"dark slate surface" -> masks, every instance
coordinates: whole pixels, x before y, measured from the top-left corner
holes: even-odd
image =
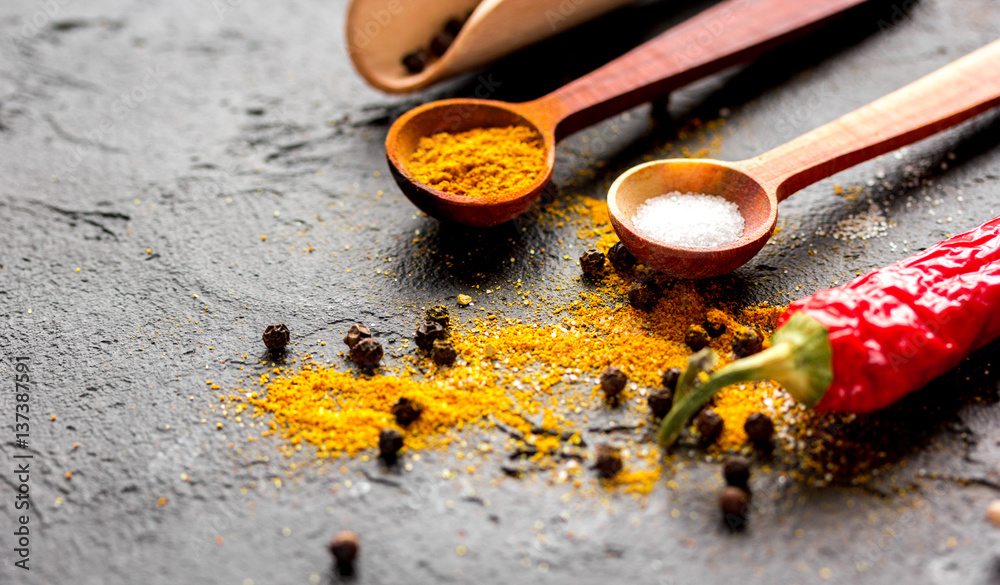
[[[530,216],[482,233],[441,225],[418,214],[390,181],[383,157],[383,137],[392,118],[419,101],[475,92],[474,76],[416,96],[392,99],[367,88],[349,66],[342,37],[344,2],[51,0],[0,3],[0,341],[3,351],[0,583],[311,583],[331,579],[325,542],[338,528],[351,527],[363,535],[362,583],[442,582],[831,583],[994,583],[1000,578],[999,533],[983,520],[985,505],[996,496],[1000,431],[995,344],[888,416],[902,422],[867,439],[890,450],[896,463],[868,489],[802,486],[775,473],[762,479],[750,531],[732,538],[713,523],[719,468],[691,457],[676,492],[660,486],[644,509],[627,497],[560,500],[565,490],[530,481],[445,481],[432,453],[403,478],[386,478],[370,465],[308,466],[289,477],[276,440],[230,449],[237,436],[215,430],[206,379],[234,388],[244,352],[248,371],[258,369],[260,330],[273,320],[289,323],[300,349],[341,366],[339,333],[359,317],[397,348],[412,325],[417,307],[508,278],[571,280],[577,267],[560,256],[580,252],[573,230],[543,228]],[[1000,36],[996,0],[878,2],[816,35],[750,65],[678,91],[670,103],[676,123],[653,125],[646,106],[572,138],[559,147],[559,192],[602,197],[613,177],[648,156],[667,156],[702,142],[677,138],[678,126],[728,113],[717,157],[733,160],[758,154],[893,90]],[[988,114],[970,124],[815,185],[782,204],[781,232],[755,263],[729,278],[745,300],[782,302],[884,264],[997,215],[1000,184],[1000,117]],[[506,60],[485,73],[501,84],[494,97],[513,100],[534,98],[622,52],[702,6],[666,2],[629,9]],[[13,454],[31,452],[31,572],[13,568]],[[13,357],[29,356],[34,379],[29,451],[13,447]],[[891,222],[883,238],[834,240],[835,225],[865,212]],[[413,257],[410,241],[418,229],[435,253]],[[570,243],[552,257],[529,254],[565,236]],[[835,184],[864,187],[853,201],[833,195]],[[964,478],[966,484],[928,479],[920,470]]]

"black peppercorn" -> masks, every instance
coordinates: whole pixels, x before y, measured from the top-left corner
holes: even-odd
[[[682,374],[682,370],[677,367],[670,367],[662,375],[662,383],[665,388],[675,392],[677,384]]]
[[[712,338],[718,337],[724,334],[727,330],[726,323],[718,320],[707,319],[704,324],[703,327]]]
[[[444,54],[455,40],[455,35],[446,30],[443,30],[434,36],[431,42],[430,48],[432,54],[439,57]]]
[[[409,73],[414,74],[422,72],[430,59],[430,53],[424,49],[418,49],[407,54],[402,58],[402,63]]]
[[[271,350],[279,350],[284,348],[290,343],[290,333],[288,328],[285,324],[268,325],[262,336],[262,339],[267,348]]]
[[[370,337],[362,339],[355,344],[350,353],[352,360],[361,367],[374,367],[378,366],[384,354],[382,346],[378,341]]]
[[[621,242],[618,242],[608,250],[607,256],[610,262],[616,271],[625,272],[634,267],[638,260],[629,252]]]
[[[434,362],[440,365],[450,365],[454,364],[457,358],[458,354],[451,342],[447,340],[438,340],[433,342],[433,346],[431,352],[431,357]]]
[[[732,344],[732,349],[736,356],[741,358],[758,353],[762,350],[762,336],[754,329],[748,328],[744,328],[735,332]]]
[[[606,260],[605,255],[597,249],[589,249],[582,254],[579,259],[582,271],[585,276],[596,279],[604,276]]]
[[[623,468],[620,452],[618,448],[607,444],[597,445],[595,461],[593,467],[597,472],[598,476],[603,479],[610,479],[616,476]]]
[[[418,326],[415,332],[414,341],[421,350],[429,351],[433,349],[433,345],[435,341],[442,340],[447,338],[447,332],[439,323],[427,322]]]
[[[360,550],[359,538],[357,534],[351,531],[342,531],[337,533],[327,546],[335,560],[337,570],[340,574],[345,575],[353,574],[354,564]]]
[[[646,283],[640,282],[631,286],[628,291],[628,296],[630,304],[635,308],[641,310],[647,310],[653,307],[658,300],[658,296],[655,290]]]
[[[457,36],[460,32],[464,25],[464,20],[457,18],[451,18],[445,23],[444,30],[452,34],[453,36]]]
[[[390,466],[395,464],[398,458],[398,454],[404,444],[402,435],[397,431],[393,429],[384,429],[380,431],[378,445],[379,443],[379,458],[383,460],[385,464]]]
[[[449,309],[443,305],[436,305],[426,311],[426,321],[436,323],[446,329],[449,327],[450,321]]]
[[[676,283],[676,279],[663,273],[653,272],[643,277],[642,281],[650,286],[657,294],[661,294],[665,291],[670,288]]]
[[[709,345],[710,339],[708,332],[702,327],[698,325],[691,325],[686,332],[684,340],[686,345],[693,351],[697,352]]]
[[[600,386],[607,400],[612,403],[617,403],[623,390],[625,389],[628,379],[627,375],[618,367],[611,366],[605,369],[600,376]]]
[[[403,427],[407,427],[419,418],[422,412],[422,408],[416,403],[405,397],[400,397],[392,407],[392,412],[398,424]]]
[[[723,516],[723,521],[730,530],[734,532],[740,531],[745,527],[749,510],[750,502],[750,497],[749,493],[739,487],[727,486],[723,491],[720,497],[720,506]]]
[[[748,482],[750,475],[750,466],[748,461],[741,457],[734,457],[727,460],[723,468],[723,474],[726,484],[730,486],[739,488],[749,492]]]
[[[664,388],[657,388],[650,392],[647,398],[647,403],[654,418],[659,419],[663,418],[670,410],[673,404],[673,393],[670,389]]]
[[[721,434],[724,428],[724,421],[713,409],[705,409],[696,417],[696,427],[701,437],[702,444],[707,445],[713,443]]]
[[[372,336],[370,329],[361,323],[352,325],[342,341],[352,349],[361,339],[373,337]]]
[[[759,412],[750,414],[745,422],[744,429],[749,440],[756,444],[766,443],[770,441],[774,433],[774,424],[772,420],[768,415]]]

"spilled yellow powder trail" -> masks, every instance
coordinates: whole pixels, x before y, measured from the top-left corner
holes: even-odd
[[[539,450],[539,458],[560,448],[558,437],[536,436],[523,416],[542,414],[544,428],[575,432],[572,413],[606,408],[597,386],[578,382],[584,378],[595,379],[607,365],[620,366],[640,389],[659,387],[662,372],[671,367],[684,367],[691,352],[682,342],[688,326],[703,323],[707,317],[726,326],[726,332],[710,342],[725,363],[732,359],[730,347],[734,330],[749,324],[770,332],[783,309],[779,307],[755,307],[734,312],[724,307],[711,307],[693,283],[675,282],[651,311],[636,310],[628,304],[626,291],[635,277],[624,278],[610,270],[601,283],[584,288],[575,303],[544,307],[559,321],[548,324],[503,324],[495,319],[472,319],[468,324],[456,324],[452,340],[461,358],[457,365],[439,369],[419,355],[403,358],[411,363],[396,374],[365,376],[313,364],[283,375],[262,378],[261,387],[245,391],[256,417],[274,417],[267,434],[279,434],[293,445],[314,444],[320,457],[352,456],[377,447],[380,430],[397,427],[391,412],[392,405],[403,396],[423,406],[422,416],[402,432],[408,450],[447,447],[464,428],[493,429],[495,420],[520,432]],[[748,414],[762,410],[766,394],[779,402],[787,398],[767,383],[725,388],[717,394],[713,405],[726,424],[716,450],[740,449],[746,441],[742,428]],[[615,235],[592,218],[607,217],[604,202],[570,202],[572,216],[579,216],[586,239],[613,246]],[[645,468],[630,467],[613,483],[629,492],[644,493],[661,473],[655,449]],[[646,409],[645,401],[633,400],[640,412]],[[634,390],[628,389],[625,398],[636,399]]]

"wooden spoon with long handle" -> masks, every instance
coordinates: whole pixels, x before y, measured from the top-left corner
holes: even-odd
[[[1000,105],[1000,41],[996,41],[891,94],[755,158],[737,162],[689,159],[655,161],[634,167],[618,178],[610,190],[607,202],[612,223],[623,244],[643,263],[677,277],[702,278],[727,273],[748,262],[765,244],[776,226],[778,203],[803,188],[840,171],[932,135]],[[720,196],[737,205],[746,223],[742,237],[730,245],[714,248],[696,248],[673,245],[648,237],[635,228],[633,219],[639,206],[652,197],[676,191]]]

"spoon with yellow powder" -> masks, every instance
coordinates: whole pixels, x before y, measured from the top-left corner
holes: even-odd
[[[493,226],[523,214],[544,191],[552,176],[557,141],[589,126],[705,76],[753,58],[816,27],[866,0],[828,0],[808,3],[801,0],[725,0],[593,72],[537,100],[516,104],[484,99],[452,99],[429,103],[407,112],[391,126],[386,142],[387,157],[394,177],[406,196],[423,211],[436,218],[477,226]]]

